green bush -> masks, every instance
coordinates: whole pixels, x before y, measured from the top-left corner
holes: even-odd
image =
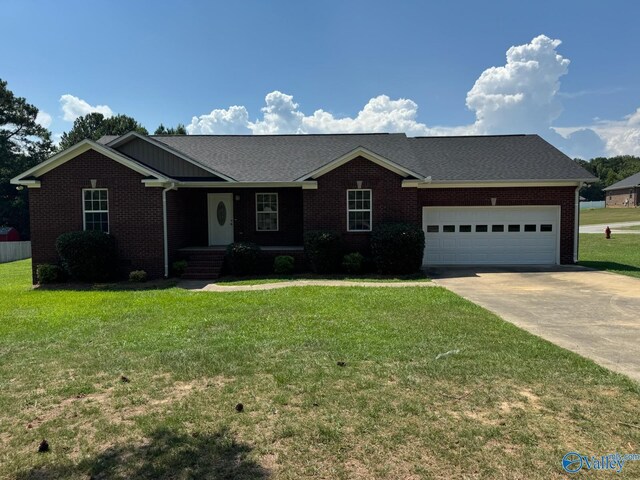
[[[72,279],[83,281],[105,281],[113,278],[117,275],[118,259],[118,253],[114,236],[100,231],[76,231],[60,235],[56,241],[56,249],[61,260],[62,266]]]
[[[418,226],[413,224],[394,223],[390,224],[382,224],[373,230],[371,236],[371,248],[374,262],[379,273],[398,274],[416,273],[421,268],[425,244],[424,231]]]
[[[148,277],[146,271],[142,270],[134,270],[136,271],[131,271],[129,274],[129,281],[132,282],[139,283],[146,282]]]
[[[39,284],[46,284],[57,283],[61,282],[65,280],[65,275],[63,269],[57,265],[47,264],[39,264],[36,268],[36,276]]]
[[[294,270],[294,265],[295,261],[292,256],[283,255],[281,256],[277,256],[274,260],[274,272],[277,274],[291,274]]]
[[[310,231],[305,234],[304,243],[305,254],[311,270],[317,273],[333,273],[339,271],[342,258],[342,240],[340,236],[337,232],[329,231]]]
[[[231,243],[227,248],[227,256],[229,268],[234,275],[245,275],[255,273],[258,268],[258,263],[260,255],[260,248],[257,244],[248,242]]]
[[[352,274],[358,274],[362,273],[363,269],[363,265],[365,260],[363,255],[358,252],[354,252],[346,255],[343,257],[342,266],[343,270],[347,273]]]
[[[172,264],[172,269],[173,275],[179,277],[183,275],[187,268],[188,264],[186,260],[177,260],[179,261],[174,261]]]

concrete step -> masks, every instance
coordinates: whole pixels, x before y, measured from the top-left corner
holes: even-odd
[[[219,274],[205,273],[189,273],[185,272],[181,277],[182,279],[193,280],[214,280],[218,278],[219,278]]]

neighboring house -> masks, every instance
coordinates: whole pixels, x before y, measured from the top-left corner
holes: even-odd
[[[15,228],[11,227],[0,227],[0,242],[15,242],[20,241],[20,234]]]
[[[636,207],[640,205],[640,172],[639,172],[624,179],[603,189],[606,193],[605,202],[606,207]]]
[[[211,277],[218,274],[225,245],[235,241],[256,242],[270,255],[291,254],[301,261],[304,232],[323,229],[341,232],[347,251],[369,252],[369,232],[383,222],[407,222],[423,226],[426,237],[424,265],[473,264],[569,264],[577,261],[578,187],[595,179],[568,157],[536,135],[407,138],[404,134],[294,135],[256,136],[149,136],[131,133],[118,137],[105,137],[96,142],[85,140],[16,177],[11,182],[29,187],[33,265],[56,262],[55,239],[64,232],[94,228],[110,232],[117,240],[126,268],[146,270],[151,278],[169,274],[171,262],[182,256],[190,257],[188,277]]]

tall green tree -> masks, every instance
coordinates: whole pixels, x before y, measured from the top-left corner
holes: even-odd
[[[105,135],[122,135],[131,131],[135,131],[142,134],[147,135],[148,131],[139,123],[133,118],[122,114],[106,118],[102,113],[93,112],[76,119],[70,131],[63,133],[59,146],[61,150],[66,149],[85,139],[97,140]]]
[[[14,226],[25,240],[29,238],[28,196],[26,189],[18,190],[15,185],[10,184],[10,179],[46,159],[53,151],[50,132],[36,122],[38,111],[36,107],[28,103],[25,98],[16,96],[7,86],[7,82],[0,79],[0,225]]]
[[[597,201],[605,199],[605,193],[603,189],[623,179],[636,173],[640,172],[640,157],[625,155],[612,157],[598,157],[590,160],[574,159],[577,163],[598,178],[599,180],[582,188],[580,194],[590,201]]]
[[[154,132],[154,135],[187,135],[187,131],[184,124],[180,123],[175,127],[167,128],[161,123],[158,127]]]

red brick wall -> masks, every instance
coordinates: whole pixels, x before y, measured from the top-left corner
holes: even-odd
[[[626,188],[624,189],[608,191],[605,198],[606,203],[606,207],[634,207],[640,204],[640,188]]]
[[[34,283],[36,264],[57,262],[55,242],[60,233],[83,230],[82,188],[91,188],[90,179],[97,179],[96,188],[108,188],[110,233],[116,238],[123,262],[124,273],[136,269],[145,269],[151,278],[163,276],[163,233],[161,188],[146,188],[141,182],[143,176],[124,166],[94,151],[90,150],[41,176],[41,189],[29,189]]]
[[[560,260],[562,264],[573,264],[575,205],[575,187],[545,187],[517,188],[470,188],[448,189],[418,189],[418,210],[421,218],[421,210],[423,206],[491,206],[491,198],[495,197],[497,206],[524,205],[560,205],[561,209],[560,242]]]
[[[304,231],[315,230],[333,230],[341,233],[348,250],[359,250],[366,254],[369,249],[369,232],[347,232],[346,190],[357,188],[357,181],[362,181],[362,189],[372,189],[372,224],[374,229],[377,224],[388,222],[400,222],[419,223],[419,218],[417,208],[417,190],[413,188],[402,188],[402,177],[364,158],[360,157],[319,177],[317,190],[303,190],[304,214]]]

